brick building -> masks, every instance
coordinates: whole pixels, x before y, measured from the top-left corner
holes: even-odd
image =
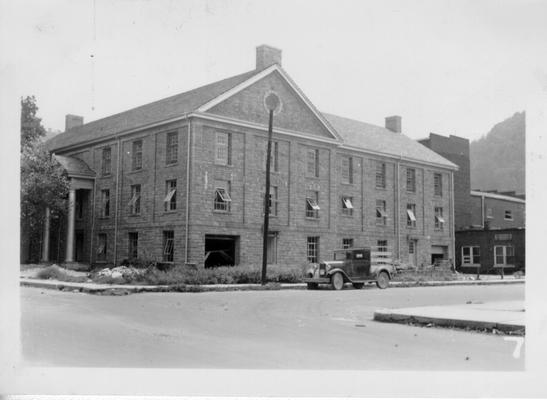
[[[281,100],[275,112],[271,171],[271,216],[269,226],[269,263],[302,264],[330,257],[333,249],[348,246],[388,247],[402,261],[417,265],[431,263],[435,258],[454,259],[454,202],[453,175],[456,165],[401,133],[401,117],[387,117],[383,127],[319,112],[281,67],[281,51],[268,46],[259,46],[257,50],[256,69],[196,89],[86,124],[79,117],[67,116],[67,130],[48,141],[49,148],[65,164],[71,183],[67,221],[56,220],[45,225],[43,259],[119,264],[122,260],[139,257],[178,264],[191,263],[209,266],[217,263],[256,264],[261,261],[264,186],[268,114],[263,101],[272,92]]]
[[[525,228],[502,228],[504,229],[483,230],[485,229],[474,230],[470,229],[456,232],[456,266],[459,271],[469,273],[498,273],[501,271],[508,273],[525,269]]]
[[[507,271],[525,268],[525,201],[523,195],[518,195],[514,192],[480,191],[471,189],[469,140],[464,138],[451,135],[447,137],[431,133],[429,138],[421,140],[419,142],[460,167],[454,173],[454,195],[456,251],[455,264],[458,270],[465,272],[476,272],[479,267],[481,272],[498,272],[502,268]]]
[[[499,193],[495,191],[482,192],[474,189],[471,193],[471,208],[472,226],[477,227],[493,229],[518,228],[525,228],[525,201],[524,196],[518,196],[513,192],[503,192]]]
[[[454,206],[455,214],[455,229],[457,230],[468,227],[472,225],[472,209],[473,205],[470,191],[471,187],[470,180],[470,147],[468,139],[452,135],[448,137],[432,133],[430,133],[429,138],[420,140],[419,142],[452,162],[458,166],[458,170],[454,174],[454,198],[455,202]]]

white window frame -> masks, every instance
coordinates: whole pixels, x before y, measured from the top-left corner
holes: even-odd
[[[435,213],[435,230],[442,230],[444,229],[445,221],[443,215],[443,208],[441,207],[435,207],[434,211]]]
[[[318,236],[315,236],[311,237],[307,237],[307,258],[308,262],[313,263],[318,263],[319,261],[319,251],[320,237]]]
[[[353,184],[353,157],[349,156],[342,156],[341,159],[342,164],[341,167],[341,182],[344,184]]]
[[[133,215],[139,215],[141,212],[141,206],[140,201],[142,188],[141,185],[137,184],[138,185],[131,185],[132,196],[128,204],[130,208],[130,214]],[[138,203],[138,211],[137,208],[137,201]]]
[[[174,231],[163,231],[164,244],[163,245],[163,251],[162,256],[163,262],[173,262],[174,260]],[[168,232],[172,233],[172,237],[168,237]]]
[[[228,166],[231,165],[231,134],[228,132],[216,132],[215,147],[215,164]]]
[[[504,210],[504,220],[511,221],[513,221],[514,220],[513,215],[513,210]]]
[[[480,246],[462,246],[461,251],[461,265],[464,266],[480,266]],[[474,253],[474,249],[477,249],[479,253],[476,256]],[[468,249],[470,254],[466,255],[464,249]],[[475,262],[475,257],[478,257],[478,262]]]
[[[214,197],[213,202],[213,210],[216,212],[230,212],[231,204],[232,200],[228,189],[230,185],[227,182],[226,186],[217,185],[215,189]]]
[[[167,180],[166,183],[166,191],[167,193],[164,199],[164,211],[172,211],[176,210],[177,206],[176,200],[177,182],[175,179],[173,180]],[[173,197],[175,197],[175,201],[173,203],[172,201]],[[173,184],[174,181],[174,186]]]
[[[511,264],[507,263],[507,258],[510,257],[514,257],[515,253],[514,252],[514,247],[511,245],[495,245],[493,250],[494,252],[494,266],[511,266],[515,263]],[[503,259],[503,263],[501,264],[497,262],[497,251],[498,247],[502,249],[502,254],[500,255]],[[508,249],[511,249],[511,254],[508,254]]]
[[[352,216],[353,214],[354,207],[352,203],[353,199],[352,197],[348,196],[342,196],[342,213],[345,215]]]
[[[387,206],[387,202],[384,200],[377,200],[376,203],[376,225],[383,225],[383,226],[387,225],[387,219],[388,215],[386,210]],[[379,202],[381,202],[381,206],[378,205]]]
[[[416,205],[414,204],[411,203],[407,204],[407,227],[414,228],[416,227],[416,222],[417,220],[415,214]]]

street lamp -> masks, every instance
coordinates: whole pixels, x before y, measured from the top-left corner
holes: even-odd
[[[281,104],[279,97],[273,92],[269,92],[264,99],[264,104],[269,113],[268,138],[266,160],[266,181],[265,185],[264,208],[263,239],[263,250],[262,269],[261,284],[266,285],[267,255],[267,247],[269,224],[270,202],[270,179],[271,147],[273,131],[273,118],[274,112],[279,112],[279,108]]]

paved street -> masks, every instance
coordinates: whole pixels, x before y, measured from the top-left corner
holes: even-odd
[[[348,289],[338,292],[327,290],[310,291],[298,290],[194,293],[150,293],[116,297],[63,292],[33,288],[21,288],[22,349],[25,361],[32,365],[119,367],[206,368],[378,369],[423,370],[524,370],[524,350],[519,358],[513,358],[515,343],[506,341],[500,336],[438,328],[427,328],[377,322],[372,320],[374,311],[380,308],[416,307],[437,304],[460,304],[470,301],[524,300],[524,284],[472,287],[393,288],[382,291],[372,287],[361,290]]]

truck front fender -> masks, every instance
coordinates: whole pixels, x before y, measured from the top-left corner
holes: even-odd
[[[352,282],[352,281],[343,269],[337,268],[333,268],[327,272],[327,275],[329,278],[336,273],[339,272],[343,275],[344,279],[344,282]]]

